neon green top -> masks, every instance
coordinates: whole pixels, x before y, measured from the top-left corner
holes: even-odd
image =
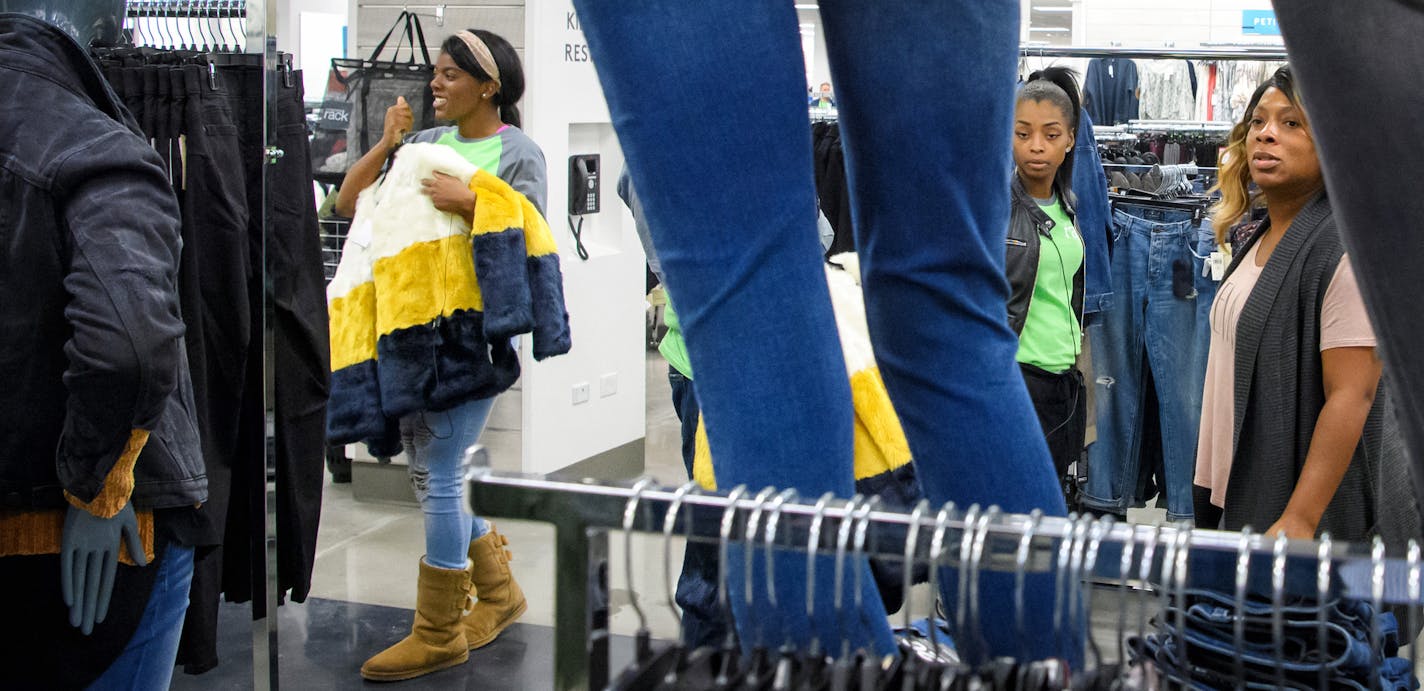
[[[1036,200],[1055,223],[1048,237],[1040,237],[1039,261],[1034,290],[1021,334],[1016,358],[1018,362],[1029,364],[1049,372],[1061,373],[1073,367],[1082,347],[1081,326],[1072,305],[1073,281],[1084,260],[1084,245],[1069,216],[1056,196],[1050,200]]]

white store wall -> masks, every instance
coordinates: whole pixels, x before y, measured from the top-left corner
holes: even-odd
[[[549,221],[560,249],[573,344],[571,353],[534,364],[525,344],[523,384],[523,469],[545,474],[645,437],[646,404],[644,256],[630,216],[614,189],[624,164],[593,64],[588,61],[586,43],[570,0],[527,0],[525,5],[524,60],[529,89],[524,99],[525,129],[544,150],[549,170]],[[592,153],[601,155],[600,213],[584,216],[582,233],[590,258],[585,261],[576,256],[568,215],[568,156]],[[572,393],[577,385],[588,385],[589,401],[574,405]],[[612,374],[617,392],[609,393],[602,380]]]

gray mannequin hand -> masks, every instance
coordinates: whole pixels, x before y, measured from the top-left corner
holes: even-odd
[[[110,601],[122,540],[127,539],[130,557],[139,566],[146,566],[146,560],[133,507],[130,503],[112,518],[101,518],[74,506],[69,506],[63,527],[60,557],[62,597],[69,611],[70,624],[81,629],[83,635],[90,635],[95,624],[104,621]]]

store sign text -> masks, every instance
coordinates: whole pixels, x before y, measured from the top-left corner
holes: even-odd
[[[564,62],[581,63],[591,62],[587,43],[581,41],[577,42],[570,41],[564,44]],[[577,32],[577,39],[582,39],[582,29],[575,11],[565,12],[566,30],[570,32]]]
[[[1282,35],[1273,10],[1243,10],[1242,23],[1243,34],[1252,35]]]

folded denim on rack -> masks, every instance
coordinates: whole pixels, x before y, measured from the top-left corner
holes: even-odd
[[[1251,689],[1317,689],[1320,682],[1319,671],[1303,672],[1281,670],[1280,677],[1276,666],[1260,667],[1243,664],[1239,686],[1235,658],[1231,655],[1223,656],[1200,650],[1188,651],[1188,665],[1184,667],[1179,660],[1180,645],[1176,637],[1152,635],[1141,638],[1133,637],[1127,641],[1134,663],[1149,662],[1154,670],[1166,680],[1196,689],[1244,688]],[[1366,689],[1374,687],[1391,691],[1412,691],[1419,688],[1418,682],[1410,675],[1408,659],[1393,657],[1380,661],[1377,673],[1377,685],[1368,683],[1375,670],[1366,670],[1362,676],[1328,673],[1327,682],[1330,689]]]
[[[1184,520],[1193,517],[1191,494],[1205,367],[1203,332],[1198,329],[1201,295],[1196,280],[1183,296],[1174,287],[1174,275],[1181,264],[1200,277],[1205,266],[1205,257],[1199,257],[1201,221],[1194,212],[1118,202],[1113,213],[1114,237],[1112,261],[1113,298],[1111,307],[1088,327],[1095,377],[1097,440],[1090,449],[1083,503],[1094,509],[1121,514],[1149,497],[1137,496],[1139,473],[1149,472],[1152,465],[1144,461],[1161,455],[1165,477],[1168,520]],[[1158,421],[1146,421],[1143,413],[1149,373],[1156,392]],[[1161,448],[1149,448],[1143,442],[1146,424],[1160,424]]]
[[[1287,672],[1318,674],[1322,668],[1332,673],[1355,677],[1368,674],[1378,657],[1372,653],[1367,639],[1360,639],[1338,624],[1325,621],[1326,641],[1323,660],[1318,640],[1320,625],[1317,621],[1283,621],[1279,655],[1271,624],[1248,623],[1239,642],[1235,637],[1230,613],[1215,610],[1206,614],[1195,608],[1186,613],[1187,626],[1183,635],[1190,648],[1208,651],[1228,658],[1237,657],[1245,665],[1269,671],[1279,666]],[[1158,628],[1174,638],[1179,634],[1176,625],[1178,610],[1168,610]],[[1215,618],[1224,613],[1225,624],[1221,625]]]
[[[1371,603],[1358,599],[1341,597],[1327,600],[1323,604],[1316,601],[1293,598],[1285,600],[1279,610],[1283,620],[1308,623],[1317,621],[1323,609],[1327,621],[1343,627],[1362,640],[1368,641],[1372,622],[1379,627],[1379,645],[1386,657],[1397,654],[1399,643],[1399,625],[1394,614],[1386,612],[1377,615]],[[1269,625],[1276,610],[1271,601],[1249,596],[1242,603],[1220,592],[1204,589],[1186,589],[1185,594],[1189,609],[1222,610],[1229,617],[1231,612],[1239,610],[1245,613],[1248,624],[1261,623]]]

